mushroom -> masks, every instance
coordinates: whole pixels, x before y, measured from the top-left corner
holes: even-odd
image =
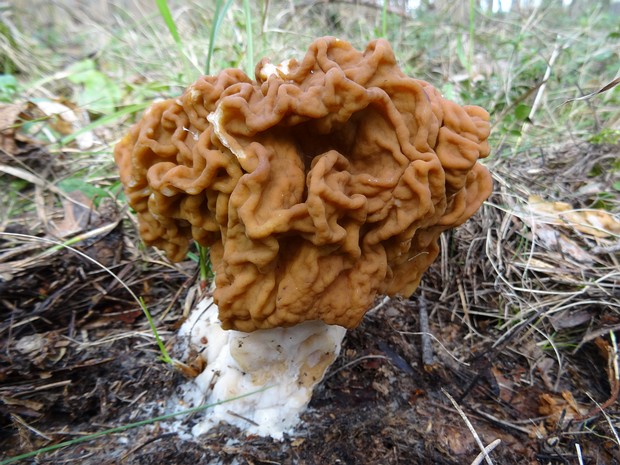
[[[178,98],[154,103],[115,148],[115,157],[128,200],[138,217],[141,236],[147,244],[163,249],[173,261],[184,259],[192,240],[209,248],[215,276],[214,300],[203,303],[182,330],[196,345],[207,340],[205,379],[207,400],[222,400],[225,395],[241,394],[241,387],[290,384],[290,389],[275,388],[239,401],[244,405],[224,407],[237,413],[226,421],[244,424],[246,431],[278,437],[297,422],[298,415],[308,403],[313,388],[337,354],[346,328],[356,328],[378,295],[411,295],[438,253],[438,238],[441,232],[465,222],[490,194],[493,185],[488,170],[477,161],[488,155],[489,115],[478,106],[461,106],[443,98],[431,84],[406,76],[399,68],[389,43],[381,39],[370,42],[364,52],[356,51],[350,43],[331,37],[315,39],[302,61],[289,60],[277,66],[264,59],[257,65],[254,81],[238,69],[226,69],[216,76],[203,76]],[[235,379],[226,381],[228,368],[238,371]],[[292,406],[283,404],[304,390]]]

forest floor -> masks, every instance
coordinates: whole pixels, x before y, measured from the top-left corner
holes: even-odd
[[[195,439],[186,434],[202,413],[179,417],[180,423],[161,421],[104,435],[27,459],[37,463],[127,464],[194,463],[251,464],[324,464],[483,463],[480,446],[492,446],[487,459],[500,464],[620,464],[618,437],[618,359],[614,332],[620,328],[620,269],[617,244],[618,220],[604,209],[592,205],[591,180],[583,173],[597,173],[598,189],[607,189],[615,180],[611,165],[620,158],[620,146],[580,143],[544,151],[537,167],[525,158],[492,163],[496,192],[470,222],[442,237],[442,252],[412,299],[380,300],[358,328],[348,332],[341,355],[317,390],[297,430],[282,441],[247,436],[224,424]],[[160,361],[153,335],[139,306],[108,270],[143,297],[168,346],[173,350],[174,335],[197,292],[196,263],[190,260],[172,266],[155,252],[141,248],[135,229],[113,203],[86,206],[75,201],[51,219],[58,228],[78,227],[93,234],[70,250],[31,240],[27,219],[6,225],[2,243],[0,297],[3,308],[0,324],[0,461],[45,447],[165,414],[178,387],[189,380],[179,371]],[[32,171],[47,169],[45,148],[19,144],[20,163]],[[421,318],[428,321],[432,353],[422,354]],[[560,197],[566,204],[547,200]]]
[[[54,1],[26,0],[0,3],[0,217],[0,464],[33,463],[222,465],[269,464],[461,464],[620,465],[620,373],[616,335],[620,327],[620,135],[617,14],[596,2],[513,2],[516,11],[481,11],[479,2],[420,2],[420,7],[409,11],[406,2],[375,1],[155,2],[148,0]],[[154,334],[136,297],[140,295],[172,357],[184,357],[176,348],[176,332],[200,297],[196,253],[173,265],[160,252],[145,248],[138,237],[135,215],[126,207],[111,150],[139,114],[155,99],[175,97],[200,74],[235,67],[250,70],[265,55],[277,62],[301,54],[313,37],[330,34],[350,41],[359,48],[378,36],[388,38],[405,73],[432,83],[446,98],[486,108],[492,116],[491,156],[484,161],[494,176],[494,193],[465,225],[441,235],[441,253],[412,298],[379,299],[358,328],[348,331],[341,353],[318,388],[298,428],[281,441],[247,436],[232,426],[222,425],[197,438],[188,433],[204,413],[199,412],[164,420],[181,386],[192,381],[173,365],[164,363]]]

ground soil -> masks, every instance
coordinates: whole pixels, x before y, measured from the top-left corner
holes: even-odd
[[[620,324],[616,306],[605,306],[598,293],[583,296],[596,304],[578,306],[586,315],[564,313],[565,326],[548,341],[538,333],[552,334],[549,324],[541,323],[543,307],[506,328],[502,313],[510,311],[509,296],[496,272],[485,263],[490,259],[484,246],[471,241],[472,235],[486,239],[487,223],[501,221],[482,210],[469,226],[446,235],[443,256],[427,274],[418,292],[409,299],[379,300],[360,326],[347,334],[342,353],[317,390],[297,430],[282,441],[246,436],[225,424],[196,439],[182,438],[161,422],[118,432],[26,459],[22,463],[141,464],[417,464],[458,464],[485,463],[473,431],[484,446],[500,440],[489,456],[497,464],[619,464],[620,452],[615,434],[617,382],[613,378],[614,347],[609,335]],[[141,311],[122,286],[106,272],[71,251],[60,251],[43,261],[31,262],[4,274],[0,284],[0,460],[160,414],[179,384],[187,382],[185,375],[159,360],[157,346]],[[174,267],[157,254],[140,249],[133,225],[121,220],[113,230],[77,247],[82,252],[103,262],[144,298],[169,346],[182,319],[188,293],[196,289],[196,264],[190,260]],[[420,330],[421,306],[426,307],[433,354],[422,354]],[[604,287],[609,303],[619,299],[618,270],[611,254],[615,286]],[[100,212],[99,221],[115,221],[120,213],[111,209]],[[593,160],[603,163],[616,148],[594,153]],[[485,208],[504,203],[497,193]],[[182,419],[188,429],[198,416]],[[21,233],[18,224],[4,230]],[[538,270],[538,277],[542,282],[549,276]],[[517,176],[514,166],[505,172]]]

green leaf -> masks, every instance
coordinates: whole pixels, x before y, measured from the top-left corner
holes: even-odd
[[[109,197],[110,194],[104,189],[96,186],[86,181],[80,177],[75,177],[73,178],[68,178],[63,180],[58,183],[58,187],[67,193],[75,191],[80,191],[90,199],[93,200],[96,198]]]
[[[173,17],[168,4],[167,0],[155,0],[161,15],[177,47],[179,54],[184,65],[185,75],[185,79],[191,79],[193,75],[192,70],[192,66],[193,64],[185,53],[183,47],[181,39]]]
[[[620,191],[620,181],[617,181],[613,183],[613,187],[616,191]]]
[[[456,93],[454,84],[450,83],[447,83],[443,85],[442,89],[442,93],[445,98],[453,101],[457,99],[457,95]]]
[[[469,67],[467,65],[468,61],[465,53],[463,41],[460,34],[457,36],[456,53],[460,63],[463,68],[466,69]]]
[[[517,105],[514,111],[515,117],[519,120],[524,121],[528,118],[531,111],[531,106],[526,104],[521,104]]]
[[[18,82],[14,75],[8,74],[0,74],[0,100],[8,102],[12,101],[14,96],[18,89]]]
[[[121,98],[121,92],[117,84],[100,71],[96,69],[96,65],[94,61],[90,59],[86,59],[75,63],[69,67],[67,79],[72,82],[82,86],[82,90],[78,96],[78,104],[91,110],[97,112],[104,113],[109,111],[117,106]]]
[[[17,90],[18,82],[14,75],[8,74],[0,74],[0,90],[5,91],[5,89],[10,89],[13,91]]]

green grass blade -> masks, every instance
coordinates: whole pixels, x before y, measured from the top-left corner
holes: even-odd
[[[474,45],[475,23],[475,0],[469,0],[469,45],[467,65],[467,71],[471,79],[472,77],[473,67]]]
[[[225,16],[227,11],[232,4],[232,0],[227,0],[225,4],[223,0],[216,0],[216,7],[212,24],[210,35],[210,39],[207,58],[205,68],[205,74],[210,74],[210,70],[211,64],[214,48],[216,38],[221,24]]]
[[[165,23],[177,46],[179,53],[184,64],[186,79],[192,79],[191,70],[191,64],[189,59],[184,52],[181,38],[170,10],[167,0],[156,0],[156,4]]]
[[[181,39],[167,2],[166,0],[156,0],[156,3],[163,19],[175,42],[179,48],[182,48],[182,44]]]
[[[249,0],[244,0],[244,4],[245,20],[247,43],[246,56],[246,74],[251,78],[254,74],[254,52],[253,41],[252,20],[251,9]]]
[[[387,40],[387,20],[388,6],[389,0],[384,0],[383,2],[382,15],[382,37]]]
[[[261,389],[235,397],[218,402],[203,405],[182,411],[163,415],[113,428],[49,446],[0,461],[0,465],[6,465],[37,456],[38,455],[89,441],[104,436],[121,432],[161,421],[165,421],[179,416],[192,414],[198,412],[223,404],[259,393],[269,389],[269,386]]]
[[[159,335],[158,331],[152,317],[144,300],[140,295],[139,300],[141,308],[147,319],[150,327],[155,337],[156,341],[161,353],[161,360],[168,364],[173,364],[174,362],[170,356],[162,340]]]

